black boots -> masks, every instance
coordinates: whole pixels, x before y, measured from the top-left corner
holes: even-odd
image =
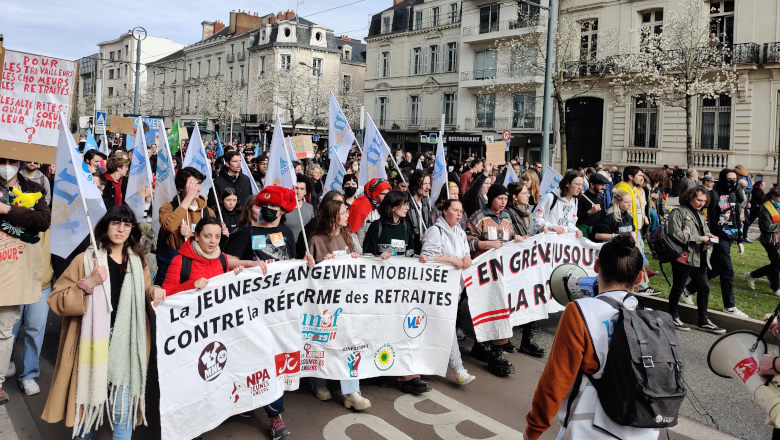
[[[547,351],[537,345],[532,338],[526,338],[524,337],[519,348],[519,352],[532,356],[537,357],[542,357]]]
[[[505,358],[502,346],[494,345],[489,342],[483,343],[475,342],[471,352],[471,356],[480,361],[487,363],[487,369],[494,374],[501,377],[511,374],[515,374],[515,367]]]

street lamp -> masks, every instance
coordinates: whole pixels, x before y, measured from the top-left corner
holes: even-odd
[[[147,31],[142,27],[137,27],[132,30],[132,34],[133,38],[137,40],[136,51],[136,60],[135,79],[134,102],[134,109],[133,114],[138,115],[139,113],[139,93],[140,71],[141,42],[147,37]]]
[[[315,104],[315,118],[314,122],[315,130],[315,134],[318,134],[318,129],[319,107],[319,96],[320,82],[321,72],[315,67],[310,66],[303,62],[299,62],[300,65],[310,68],[314,72],[317,77],[317,88]]]

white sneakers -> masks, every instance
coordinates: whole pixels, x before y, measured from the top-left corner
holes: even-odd
[[[751,272],[746,272],[745,275],[744,275],[750,288],[753,290],[755,290],[755,277],[754,279],[751,275]]]
[[[12,362],[10,362],[6,374],[5,378],[7,379],[12,377],[16,375],[16,368],[14,363]]]
[[[27,396],[32,396],[40,393],[40,389],[38,385],[34,379],[29,379],[21,381],[21,385],[24,391]]]
[[[736,307],[732,307],[730,308],[724,308],[724,312],[725,312],[741,317],[747,317],[749,316],[737,308]]]
[[[692,297],[693,296],[685,287],[683,293],[681,297],[684,303],[689,305],[693,305],[694,303]]]
[[[312,389],[314,394],[316,398],[322,401],[326,401],[331,399],[332,397],[330,392],[327,387],[318,388],[314,387]]]
[[[468,371],[464,369],[456,373],[456,382],[460,385],[466,385],[472,382],[476,377],[468,373]]]
[[[354,392],[344,396],[344,406],[348,409],[352,408],[359,411],[371,407],[370,401],[361,395],[360,392]]]

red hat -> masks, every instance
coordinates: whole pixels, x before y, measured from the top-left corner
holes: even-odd
[[[297,202],[295,194],[293,191],[285,187],[272,185],[274,186],[266,186],[255,198],[254,205],[259,206],[265,203],[276,205],[281,207],[286,213],[290,213],[296,208]]]

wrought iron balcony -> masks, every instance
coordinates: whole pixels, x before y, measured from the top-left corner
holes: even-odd
[[[234,53],[230,53],[226,55],[226,58],[227,62],[234,62],[236,54]]]
[[[238,61],[243,61],[245,60],[247,55],[246,51],[242,51],[237,53],[237,57]]]
[[[500,78],[517,78],[527,76],[533,76],[535,72],[518,67],[513,68],[495,68],[471,71],[461,72],[461,81],[482,80]]]
[[[740,43],[732,45],[732,51],[730,55],[731,61],[734,64],[760,64],[760,46],[755,43]]]
[[[763,48],[763,64],[769,64],[780,63],[780,42],[771,42],[769,43],[764,43]]]
[[[541,118],[537,117],[526,117],[521,115],[514,117],[470,118],[466,118],[466,131],[502,131],[507,129],[513,132],[537,132],[541,130]]]
[[[496,22],[489,24],[481,24],[473,26],[466,26],[462,28],[462,37],[505,31],[541,25],[546,25],[547,21],[547,12],[542,10],[535,14],[526,15],[514,20],[507,20]]]
[[[240,121],[242,124],[251,123],[257,123],[258,121],[258,115],[256,114],[241,114],[240,117]]]
[[[392,130],[409,130],[432,131],[438,131],[441,127],[441,118],[407,118],[405,119],[398,119],[388,120],[385,128]],[[445,128],[450,128],[456,124],[456,120],[453,118],[445,118]]]

